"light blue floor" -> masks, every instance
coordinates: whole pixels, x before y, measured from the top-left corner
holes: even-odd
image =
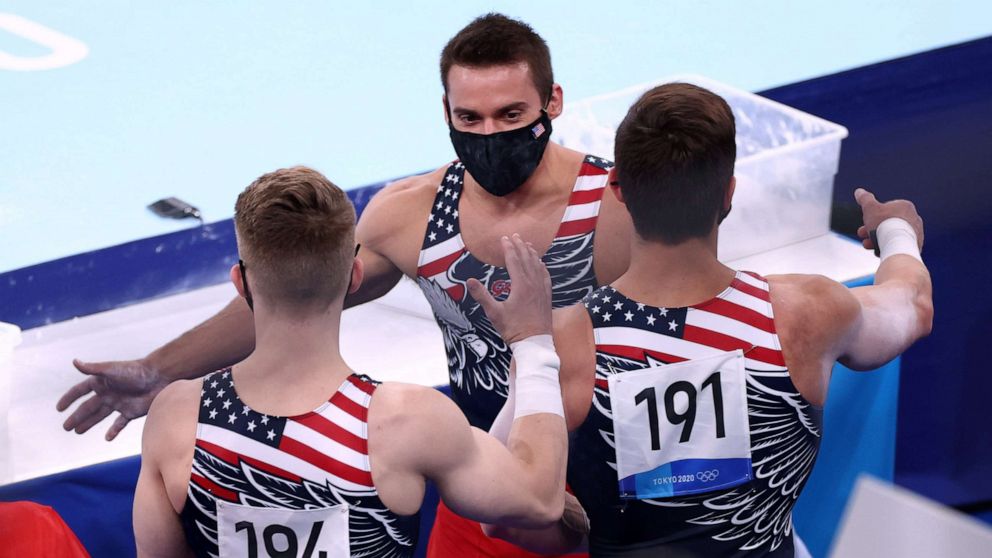
[[[542,2],[292,2],[179,2],[148,4],[127,2],[63,3],[13,0],[0,8],[79,40],[88,47],[88,56],[76,64],[46,71],[0,71],[0,272],[189,226],[156,218],[143,208],[153,200],[174,194],[199,206],[208,221],[230,217],[235,195],[259,174],[287,164],[309,164],[346,188],[436,167],[453,157],[442,118],[437,57],[446,40],[476,15],[495,9],[530,22],[551,46],[557,78],[573,100],[683,72],[699,73],[745,89],[759,90],[992,34],[992,2],[942,2],[913,0],[809,2],[786,1]],[[45,55],[47,50],[0,28],[0,52],[26,58]]]

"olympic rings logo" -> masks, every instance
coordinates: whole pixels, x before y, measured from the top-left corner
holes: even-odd
[[[704,471],[700,471],[696,473],[696,478],[703,482],[711,482],[715,480],[719,475],[719,470],[714,469],[712,470]]]

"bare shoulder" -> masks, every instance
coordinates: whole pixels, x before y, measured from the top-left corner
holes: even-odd
[[[815,387],[804,390],[802,385],[796,384],[808,399],[815,402],[822,400],[826,392],[826,380],[823,376],[838,357],[840,348],[860,317],[860,305],[847,287],[824,276],[793,274],[767,277],[777,330],[786,362],[795,379]]]
[[[142,451],[143,457],[148,452],[162,456],[175,455],[177,450],[192,443],[198,417],[199,404],[202,387],[202,379],[174,381],[164,388],[155,398],[150,408],[145,422],[142,443]]]
[[[401,463],[423,472],[428,461],[442,460],[447,455],[465,448],[468,441],[466,437],[472,434],[467,420],[452,400],[435,388],[398,382],[385,382],[376,389],[369,412],[370,451],[387,458],[394,465]]]
[[[404,178],[389,185],[375,195],[366,206],[356,227],[356,240],[364,247],[366,260],[370,259],[370,251],[385,258],[403,273],[411,277],[415,275],[418,255],[428,224],[428,218],[438,186],[441,182],[445,167],[431,173]]]
[[[420,210],[425,214],[432,203],[438,187],[442,182],[447,166],[426,174],[412,176],[398,180],[388,185],[372,197],[364,211],[360,224],[365,223],[371,218],[376,223],[381,220],[388,222],[394,218],[416,213]]]
[[[845,318],[853,318],[857,313],[858,302],[847,287],[840,283],[821,275],[790,274],[768,276],[769,292],[775,312],[776,320],[785,319],[819,320],[836,321]]]

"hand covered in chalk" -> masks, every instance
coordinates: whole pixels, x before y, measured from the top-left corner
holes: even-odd
[[[73,402],[92,392],[93,396],[89,398],[76,409],[63,424],[65,430],[74,430],[79,434],[84,433],[115,411],[120,414],[106,432],[105,440],[112,441],[131,420],[146,415],[154,398],[169,382],[141,360],[91,363],[85,363],[77,359],[73,361],[74,366],[89,377],[72,387],[61,397],[56,406],[59,412],[65,411]]]
[[[479,281],[473,278],[468,280],[467,285],[470,294],[481,306],[497,330],[508,345],[535,335],[550,334],[552,330],[551,307],[551,282],[549,272],[534,249],[521,239],[519,235],[514,234],[512,238],[503,237],[501,241],[507,269],[510,276],[510,296],[503,302],[497,301]]]
[[[924,238],[924,232],[923,221],[912,202],[905,200],[893,200],[885,203],[879,202],[872,193],[862,188],[857,188],[854,193],[855,199],[861,208],[863,215],[863,225],[858,229],[857,233],[865,249],[878,249],[870,234],[878,228],[879,224],[890,218],[899,218],[904,220],[912,226],[916,234],[919,249],[922,250]]]

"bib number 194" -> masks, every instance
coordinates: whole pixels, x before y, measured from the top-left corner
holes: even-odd
[[[322,550],[314,554],[317,543],[324,525],[324,521],[318,521],[313,523],[302,554],[298,554],[299,544],[296,531],[284,525],[276,524],[265,526],[262,533],[262,538],[267,558],[328,558],[327,552]],[[258,558],[258,540],[255,525],[248,521],[242,521],[235,523],[235,532],[242,532],[246,535],[247,553],[247,558]]]
[[[350,552],[347,506],[342,505],[313,510],[292,510],[251,507],[225,502],[218,502],[217,512],[218,522],[218,548],[220,557],[263,558],[349,558]]]

